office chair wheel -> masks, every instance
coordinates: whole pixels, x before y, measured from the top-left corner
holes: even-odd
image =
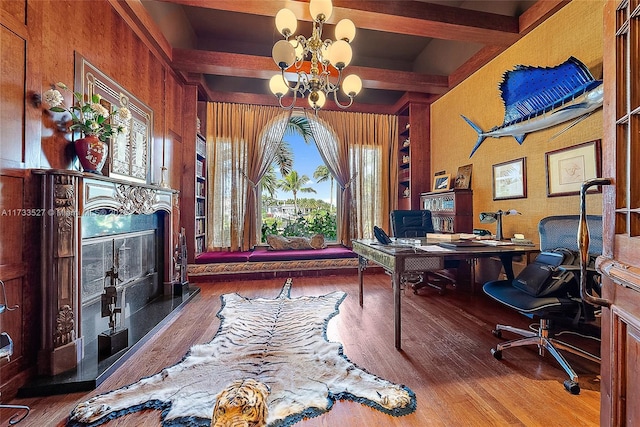
[[[580,387],[578,383],[574,381],[570,380],[565,380],[564,382],[564,386],[567,391],[574,395],[578,395],[580,392]]]
[[[503,351],[492,348],[491,351],[491,353],[496,360],[501,360],[502,358],[502,352]]]
[[[492,332],[493,335],[498,338],[502,338],[502,334],[501,330],[497,329],[493,329]]]

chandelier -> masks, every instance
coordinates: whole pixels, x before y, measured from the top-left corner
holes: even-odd
[[[309,4],[310,13],[313,20],[313,29],[310,39],[300,35],[294,36],[297,26],[295,14],[289,9],[280,9],[275,18],[276,28],[286,38],[275,43],[272,50],[272,58],[281,71],[270,79],[269,85],[271,92],[277,97],[281,108],[292,109],[298,96],[303,97],[308,94],[309,105],[317,112],[325,103],[327,98],[332,95],[335,103],[343,110],[351,106],[354,98],[362,89],[362,80],[354,73],[343,78],[342,72],[350,63],[352,56],[352,50],[349,43],[355,38],[356,27],[350,19],[340,20],[335,28],[335,41],[322,39],[323,24],[330,18],[333,8],[331,0],[311,0]],[[340,88],[350,100],[345,104],[341,104],[338,99],[338,92]],[[290,91],[294,94],[290,105],[283,105],[283,99]],[[292,87],[284,73],[296,73],[295,83]],[[308,57],[311,62],[304,62]],[[331,76],[337,73],[337,78]]]

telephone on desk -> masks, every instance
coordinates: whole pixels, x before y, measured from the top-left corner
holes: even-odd
[[[478,236],[491,236],[492,233],[488,230],[484,229],[473,229],[473,234],[477,235]]]
[[[392,243],[391,239],[389,237],[384,230],[377,226],[374,226],[374,235],[378,242],[384,245],[388,245]]]

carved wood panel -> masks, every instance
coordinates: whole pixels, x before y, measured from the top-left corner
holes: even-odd
[[[22,316],[23,296],[22,292],[25,274],[25,270],[22,257],[24,244],[22,237],[23,228],[27,212],[23,207],[22,193],[23,189],[23,178],[0,175],[0,186],[2,190],[0,194],[0,235],[2,239],[0,246],[0,278],[5,284],[7,301],[0,300],[0,302],[9,306],[19,306],[12,310],[8,310],[0,315],[0,332],[7,332],[14,341],[14,353],[12,360],[19,358],[22,354]]]
[[[25,53],[26,42],[4,27],[0,27],[0,38],[2,42],[2,47],[0,61],[2,72],[0,91],[0,123],[2,123],[2,135],[0,139],[0,156],[2,163],[11,167],[20,166],[23,161],[24,141],[23,129],[25,124],[24,107],[24,100],[26,96],[24,87],[25,77],[24,65],[26,58]]]

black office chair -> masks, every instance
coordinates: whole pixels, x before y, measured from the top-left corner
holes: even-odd
[[[541,252],[533,263],[528,265],[513,281],[499,280],[486,283],[483,288],[484,292],[495,300],[520,312],[529,317],[539,319],[537,330],[527,330],[499,324],[493,332],[495,336],[501,337],[503,330],[526,337],[498,344],[491,352],[496,359],[501,360],[503,350],[516,346],[537,345],[542,357],[546,349],[557,361],[571,378],[563,383],[565,388],[573,394],[578,394],[580,390],[577,374],[558,350],[568,351],[595,362],[600,362],[600,357],[555,338],[558,334],[550,333],[550,326],[563,325],[571,328],[593,322],[595,309],[581,298],[580,285],[581,276],[580,265],[580,253],[577,240],[580,216],[575,215],[544,217],[539,224],[540,246]],[[590,232],[589,256],[592,261],[602,252],[602,218],[598,216],[585,216]],[[589,268],[587,283],[589,287],[588,292],[599,292],[599,277],[593,268]],[[542,288],[543,283],[554,288]],[[569,262],[573,265],[562,264]]]
[[[434,233],[434,228],[432,222],[431,210],[393,210],[390,215],[391,226],[393,235],[398,238],[413,238],[424,237],[429,233]],[[403,284],[410,285],[415,293],[420,289],[426,286],[437,288],[440,294],[445,293],[447,285],[455,285],[455,280],[451,273],[446,270],[429,272],[419,273],[408,273],[403,275],[401,279]],[[445,261],[445,269],[458,268],[458,261]]]

